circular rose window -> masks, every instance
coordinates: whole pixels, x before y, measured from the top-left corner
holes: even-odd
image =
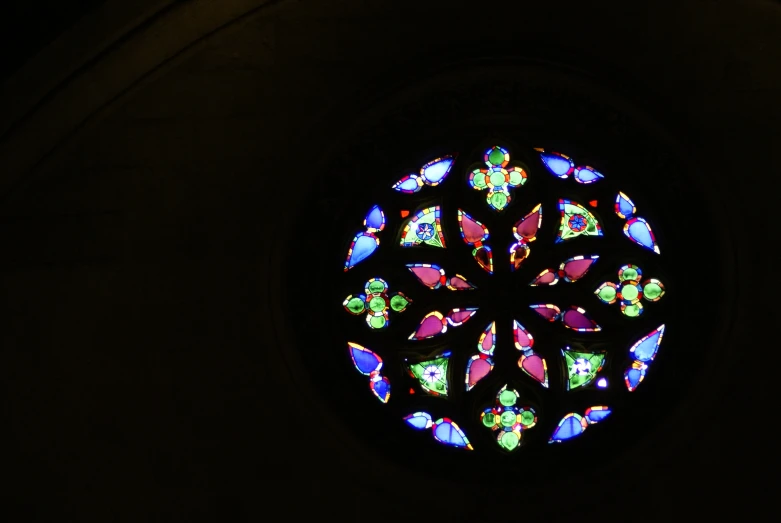
[[[489,434],[494,446],[504,452],[520,452],[535,445],[565,443],[608,425],[619,397],[640,387],[652,371],[654,359],[664,345],[666,327],[663,309],[656,309],[667,297],[670,281],[664,276],[662,248],[640,204],[610,181],[610,175],[561,152],[537,148],[513,148],[493,143],[478,154],[455,151],[429,160],[385,189],[396,196],[368,208],[353,230],[340,232],[346,240],[343,274],[332,276],[348,282],[352,291],[340,300],[344,314],[353,317],[344,332],[345,363],[365,379],[365,390],[356,390],[384,404],[398,403],[408,430],[424,432],[439,444],[469,451],[476,449],[478,436]]]

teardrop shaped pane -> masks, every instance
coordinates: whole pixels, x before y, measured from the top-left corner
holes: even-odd
[[[550,269],[544,269],[530,284],[530,286],[555,285],[558,281],[558,276],[556,272]]]
[[[647,365],[641,362],[636,360],[628,367],[624,374],[624,380],[627,387],[630,392],[635,390],[643,380],[646,374]]]
[[[491,322],[484,330],[479,339],[478,344],[478,350],[482,353],[492,356],[495,348],[495,337],[496,329],[495,322]]]
[[[370,387],[372,391],[375,395],[381,402],[385,403],[389,400],[391,387],[390,388],[390,383],[387,377],[383,377],[376,380],[370,381]]]
[[[593,380],[604,365],[606,354],[605,352],[596,352],[574,351],[567,348],[561,350],[564,360],[568,375],[567,390],[570,390],[587,385]]]
[[[449,279],[447,286],[450,290],[466,290],[475,289],[476,287],[465,279],[462,275],[455,275]]]
[[[612,411],[606,406],[594,406],[589,408],[585,412],[585,418],[589,424],[595,424],[605,419],[610,415]]]
[[[519,367],[528,375],[544,386],[547,389],[549,385],[548,380],[547,365],[544,359],[531,350],[528,350],[519,358],[518,363]]]
[[[464,309],[454,309],[449,312],[446,318],[448,323],[452,326],[460,326],[471,318],[476,312],[478,308],[468,308]]]
[[[549,443],[558,443],[573,438],[582,434],[588,424],[579,414],[573,413],[569,413],[560,421],[549,441]]]
[[[445,242],[441,227],[440,216],[440,206],[435,206],[423,209],[407,220],[403,229],[400,245],[404,247],[410,247],[425,244],[435,247],[444,248]]]
[[[531,310],[532,309],[545,319],[551,322],[555,321],[558,319],[561,312],[559,308],[552,304],[537,304],[535,305],[530,305]]]
[[[558,206],[561,217],[561,221],[556,241],[557,243],[574,238],[578,236],[602,236],[603,234],[601,226],[596,219],[593,214],[580,204],[571,200],[559,199]]]
[[[406,308],[412,301],[407,296],[400,292],[395,295],[391,297],[390,302],[391,309],[397,312],[403,312]]]
[[[579,307],[573,306],[563,313],[562,320],[566,327],[579,332],[596,332],[601,330],[601,327],[587,315],[586,311]]]
[[[382,359],[372,351],[356,343],[348,342],[348,347],[354,365],[363,375],[369,375],[374,372],[379,372],[382,366]]]
[[[473,251],[473,256],[480,266],[490,274],[494,273],[493,272],[493,267],[492,252],[489,246],[482,246],[477,247]]]
[[[422,284],[432,289],[438,289],[445,281],[445,271],[437,265],[431,264],[408,264],[407,267],[413,275],[415,275]]]
[[[561,264],[560,270],[563,274],[564,281],[571,282],[576,281],[584,276],[599,257],[598,255],[586,256],[581,255],[570,258]]]
[[[383,230],[385,226],[385,217],[383,212],[378,205],[374,205],[370,210],[366,216],[364,220],[364,226],[371,232],[378,232]]]
[[[658,254],[660,254],[660,250],[656,242],[655,237],[650,227],[644,219],[640,217],[636,217],[629,220],[625,225],[623,230],[625,235],[637,244]]]
[[[436,396],[446,396],[448,392],[447,372],[449,363],[449,355],[443,355],[434,359],[408,365],[409,374],[416,378],[424,391]]]
[[[542,215],[541,204],[537,204],[529,214],[514,224],[513,229],[514,236],[519,240],[523,239],[530,242],[535,240],[538,230],[541,226]]]
[[[532,348],[534,343],[533,337],[529,331],[517,321],[515,319],[513,322],[514,340],[516,349],[524,351]]]
[[[604,177],[603,175],[591,167],[586,166],[576,168],[574,172],[574,177],[577,182],[583,184],[590,184],[595,182],[599,180]]]
[[[360,233],[355,236],[348,250],[344,271],[347,271],[354,266],[369,257],[379,246],[379,239],[370,233]]]
[[[657,353],[662,340],[665,328],[665,324],[662,324],[647,335],[638,340],[630,349],[630,357],[645,363],[652,361],[655,357]]]
[[[425,316],[415,332],[409,336],[409,340],[417,340],[429,338],[441,334],[445,333],[447,329],[447,325],[446,321],[441,313],[437,311],[432,311]]]
[[[425,183],[432,186],[438,185],[449,173],[454,161],[453,157],[448,155],[434,160],[428,163],[421,168],[421,175]]]
[[[399,192],[411,194],[419,191],[423,184],[423,180],[414,174],[410,174],[405,176],[393,185],[391,188]]]
[[[404,417],[404,421],[412,427],[419,430],[424,430],[430,428],[433,424],[431,415],[426,412],[416,412]]]
[[[492,361],[488,358],[482,357],[479,355],[473,355],[467,363],[466,377],[465,381],[467,391],[471,390],[478,382],[490,373],[494,366]]]
[[[518,270],[521,266],[523,262],[528,256],[530,252],[530,248],[525,241],[522,240],[510,246],[510,266],[513,271]]]
[[[562,154],[554,152],[541,152],[540,156],[544,164],[552,174],[560,178],[565,179],[574,171],[574,163],[570,158]]]
[[[462,430],[451,420],[447,418],[443,418],[435,421],[433,428],[433,434],[435,439],[441,443],[452,446],[472,450],[472,447]]]
[[[343,302],[344,309],[355,316],[364,312],[366,307],[366,295],[360,295],[356,296],[350,295]]]
[[[478,242],[486,241],[489,237],[489,232],[486,226],[473,218],[462,210],[458,208],[458,217],[461,234],[466,244],[472,245]]]
[[[636,208],[634,204],[630,198],[625,194],[623,192],[619,192],[616,198],[614,206],[615,213],[622,219],[631,219],[636,212]]]

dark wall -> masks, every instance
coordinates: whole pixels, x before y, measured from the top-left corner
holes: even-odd
[[[528,3],[501,1],[471,4],[294,0],[275,2],[181,2],[124,39],[11,123],[5,116],[0,149],[1,318],[0,362],[3,504],[6,521],[213,521],[342,519],[352,521],[392,521],[436,517],[426,509],[441,504],[449,520],[487,522],[501,519],[651,521],[670,518],[757,517],[772,490],[772,414],[774,369],[774,195],[781,87],[781,14],[775,4],[758,2]],[[702,354],[703,370],[675,408],[669,426],[657,426],[627,454],[591,475],[576,473],[554,491],[527,470],[492,470],[527,479],[532,487],[470,486],[453,476],[431,486],[374,449],[332,415],[299,364],[289,302],[281,273],[300,261],[285,259],[293,236],[280,232],[279,223],[297,223],[296,195],[280,195],[279,176],[301,169],[300,194],[309,198],[318,186],[318,166],[334,160],[343,136],[355,138],[379,114],[402,127],[386,108],[394,93],[428,93],[466,59],[512,63],[540,59],[591,78],[664,129],[682,152],[691,151],[692,178],[709,201],[677,212],[680,228],[717,227],[719,240],[693,260],[692,281],[726,289],[717,320],[698,324],[703,341],[685,349]],[[37,47],[32,38],[23,48],[6,48],[10,72]],[[25,97],[22,84],[4,92],[4,108]],[[311,423],[299,429],[284,422],[294,411]],[[711,258],[722,260],[723,272],[709,271]],[[410,122],[428,119],[423,108]],[[41,71],[62,65],[38,62]],[[588,135],[586,124],[571,133]]]

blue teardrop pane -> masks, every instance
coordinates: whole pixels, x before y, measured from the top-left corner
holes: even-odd
[[[612,411],[608,409],[603,410],[590,410],[587,416],[588,421],[592,423],[596,423],[603,420],[609,416]]]
[[[552,441],[560,441],[570,439],[579,435],[584,431],[579,419],[571,414],[565,417],[560,423],[551,438]]]
[[[390,394],[390,384],[387,378],[384,377],[380,380],[371,382],[371,386],[372,390],[377,397],[384,403],[388,401]]]
[[[454,160],[452,157],[448,157],[439,160],[432,163],[428,164],[422,169],[422,173],[424,180],[430,184],[437,184],[445,178],[449,172]]]
[[[636,211],[634,204],[627,196],[620,192],[617,196],[615,204],[615,211],[618,216],[624,219],[631,219]]]
[[[642,378],[644,377],[645,371],[640,369],[630,368],[624,373],[625,382],[629,390],[631,391],[637,388]]]
[[[365,226],[379,231],[383,229],[385,224],[385,219],[384,215],[379,206],[375,205],[370,210],[365,219]]]
[[[460,431],[453,426],[451,422],[445,420],[444,422],[438,423],[434,432],[434,437],[439,441],[446,444],[458,447],[464,447],[468,444]]]
[[[414,428],[419,430],[423,430],[429,428],[432,422],[431,416],[425,412],[417,412],[404,418],[407,423]]]
[[[567,178],[574,166],[570,160],[557,155],[549,153],[541,153],[541,157],[545,165],[552,173],[561,178]]]
[[[575,170],[574,175],[575,180],[579,183],[586,184],[590,184],[604,177],[603,175],[597,171],[589,167],[580,167]]]
[[[411,193],[417,192],[420,188],[416,177],[412,175],[407,175],[398,182],[391,187],[398,192]]]
[[[367,349],[363,349],[355,345],[350,345],[350,347],[352,358],[357,369],[363,374],[368,375],[372,372],[379,370],[381,367],[381,361],[376,354]]]
[[[354,266],[368,257],[377,249],[378,243],[375,237],[366,233],[360,233],[354,237],[352,251],[347,261],[346,266],[348,268]]]
[[[633,346],[630,350],[634,355],[635,359],[644,362],[649,362],[654,358],[658,350],[665,326],[663,324],[646,337],[643,338]]]
[[[649,226],[642,218],[635,218],[626,224],[624,231],[627,236],[641,246],[658,253],[658,248],[655,242]]]

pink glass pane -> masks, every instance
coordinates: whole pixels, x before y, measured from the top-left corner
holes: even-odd
[[[530,285],[532,286],[545,285],[552,285],[558,282],[558,277],[556,273],[550,269],[546,269],[541,273],[540,273]]]
[[[598,256],[579,256],[566,260],[562,265],[561,270],[568,281],[575,281],[583,277],[588,271],[593,263],[597,262]]]
[[[514,321],[513,329],[514,331],[515,343],[517,350],[524,350],[529,349],[533,346],[534,342],[533,337],[518,321]]]
[[[558,319],[560,313],[560,309],[556,306],[551,304],[538,304],[536,305],[531,305],[530,307],[541,316],[547,320],[552,322]]]
[[[602,330],[586,313],[585,310],[578,307],[572,307],[563,314],[562,320],[566,327],[581,332],[589,332]]]
[[[516,237],[520,239],[522,238],[531,241],[536,238],[536,234],[541,224],[542,214],[541,209],[541,205],[538,204],[529,214],[517,222],[514,226],[514,233]]]
[[[477,309],[471,308],[469,309],[454,309],[448,313],[447,318],[448,322],[453,326],[458,326],[462,324],[472,317],[475,313]]]
[[[410,337],[409,339],[413,340],[429,338],[445,332],[447,328],[445,319],[439,312],[433,311],[424,317],[417,329]]]
[[[441,285],[443,276],[443,272],[439,266],[435,265],[419,264],[407,265],[408,269],[418,278],[420,282],[429,287],[435,289]]]
[[[459,209],[459,220],[462,234],[464,241],[470,245],[479,242],[485,241],[488,237],[489,233],[486,227],[481,223],[463,211]]]
[[[479,349],[485,353],[490,353],[493,349],[495,345],[495,322],[492,322],[485,330],[481,337]]]
[[[467,390],[471,389],[478,382],[490,373],[492,366],[490,362],[486,359],[476,357],[469,362],[466,376]]]
[[[470,283],[461,276],[457,275],[450,278],[448,287],[454,290],[462,290],[473,289],[476,287]]]
[[[538,354],[532,354],[529,356],[522,356],[519,363],[522,369],[531,377],[547,387],[547,372],[544,360]]]

